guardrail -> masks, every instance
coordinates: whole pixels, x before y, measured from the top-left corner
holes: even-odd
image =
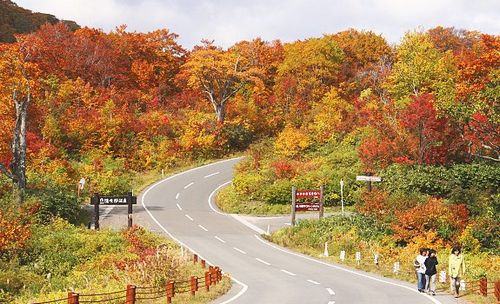
[[[85,294],[74,292],[69,292],[67,297],[43,302],[34,302],[31,304],[39,304],[62,303],[72,304],[89,303],[105,303],[128,304],[134,304],[146,301],[164,298],[168,304],[172,303],[172,299],[178,294],[190,294],[194,297],[200,288],[208,292],[212,286],[218,284],[222,279],[222,272],[220,268],[215,266],[209,266],[203,277],[191,276],[188,280],[178,281],[169,280],[165,286],[143,286],[127,285],[126,289],[102,293]],[[197,254],[193,254],[193,263],[200,263],[202,268],[206,269],[206,261],[198,258]]]
[[[485,277],[479,280],[471,282],[468,283],[470,287],[465,294],[469,294],[474,293],[478,294],[484,297],[486,297],[489,295],[493,295],[497,298],[495,299],[500,302],[500,281],[492,282],[490,281]]]

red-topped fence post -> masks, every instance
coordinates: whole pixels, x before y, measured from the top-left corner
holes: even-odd
[[[193,262],[195,265],[198,261],[198,256],[199,255],[195,254],[193,256]]]
[[[494,293],[497,300],[498,301],[500,301],[500,281],[496,281],[495,284],[494,289]]]
[[[190,279],[190,291],[192,296],[195,296],[195,294],[198,288],[198,278],[194,276],[191,276]]]
[[[208,271],[206,272],[205,273],[205,287],[207,292],[209,291],[210,287],[210,272]]]
[[[129,285],[131,284],[127,285],[126,296],[126,304],[135,304],[136,300],[136,286],[134,285]]]
[[[79,304],[79,295],[78,293],[70,292],[68,294],[68,304]]]
[[[170,281],[167,283],[166,290],[167,298],[167,302],[168,304],[172,303],[172,298],[174,297],[175,293],[175,288],[174,281]]]
[[[481,278],[479,282],[479,289],[480,295],[484,296],[485,298],[487,295],[487,278],[485,277],[483,278]]]

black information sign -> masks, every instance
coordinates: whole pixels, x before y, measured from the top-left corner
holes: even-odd
[[[137,204],[137,197],[132,195],[132,193],[128,193],[127,195],[106,195],[94,194],[91,198],[91,205],[94,205],[94,225],[95,229],[99,229],[99,205],[128,205],[128,228],[132,227],[132,219],[133,207],[132,209],[133,204]]]

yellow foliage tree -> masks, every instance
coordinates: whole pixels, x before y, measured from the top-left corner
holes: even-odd
[[[276,152],[281,155],[287,157],[296,157],[300,153],[307,149],[311,145],[310,140],[308,134],[302,130],[289,125],[279,134],[276,140],[275,145]]]

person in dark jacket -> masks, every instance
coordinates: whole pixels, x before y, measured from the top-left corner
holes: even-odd
[[[433,248],[429,250],[429,255],[425,261],[424,263],[425,265],[425,270],[426,284],[425,289],[428,294],[430,294],[435,295],[436,282],[435,284],[437,273],[437,268],[438,262],[436,252]]]

